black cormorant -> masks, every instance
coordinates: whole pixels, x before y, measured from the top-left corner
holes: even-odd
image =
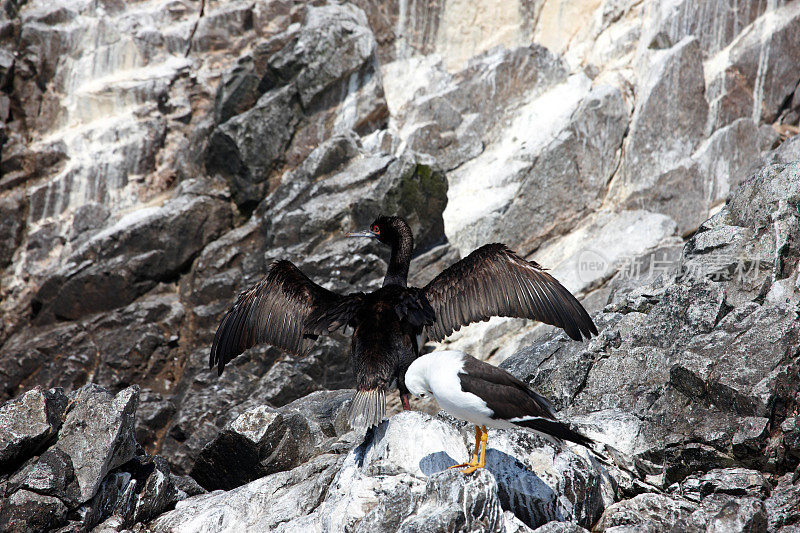
[[[325,289],[308,278],[291,262],[284,260],[274,262],[266,276],[252,288],[242,293],[223,319],[215,335],[210,354],[210,367],[217,366],[220,375],[226,363],[257,343],[268,343],[294,355],[304,355],[318,336],[350,325],[353,329],[351,351],[355,372],[357,392],[351,406],[349,419],[352,425],[376,425],[384,418],[386,390],[396,381],[404,408],[409,409],[408,392],[404,380],[406,370],[419,355],[423,335],[432,340],[440,341],[462,326],[496,316],[528,318],[563,328],[572,339],[580,340],[598,332],[587,312],[572,294],[536,263],[521,258],[502,244],[484,245],[443,271],[423,288],[407,287],[407,279],[413,248],[413,233],[403,218],[382,216],[374,221],[368,231],[346,234],[350,237],[374,238],[391,247],[391,257],[382,287],[370,293],[359,292],[341,295]]]

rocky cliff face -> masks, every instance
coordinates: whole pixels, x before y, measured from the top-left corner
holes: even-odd
[[[72,528],[181,530],[258,528],[365,531],[426,530],[567,531],[646,528],[709,531],[789,529],[800,524],[796,468],[800,460],[799,332],[800,162],[800,1],[629,0],[438,2],[156,1],[4,1],[0,15],[0,387],[0,526],[9,530]],[[302,361],[260,346],[235,359],[221,378],[205,368],[210,340],[224,310],[278,258],[288,258],[328,288],[343,291],[375,287],[388,258],[375,244],[342,239],[342,232],[367,225],[379,213],[400,213],[412,223],[418,246],[411,273],[419,284],[484,242],[501,241],[546,266],[591,309],[602,334],[582,345],[545,326],[501,318],[463,329],[445,343],[504,366],[542,391],[590,435],[618,449],[613,464],[602,464],[584,450],[557,448],[525,432],[491,432],[487,471],[467,479],[441,469],[466,457],[471,430],[441,415],[400,414],[367,435],[349,430],[342,416],[352,385],[345,337],[325,339]]]

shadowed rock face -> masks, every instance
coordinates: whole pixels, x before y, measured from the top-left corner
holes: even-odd
[[[197,530],[193,515],[222,528],[256,524],[277,530],[426,531],[435,528],[478,531],[577,531],[639,526],[692,531],[778,530],[798,525],[796,469],[800,460],[798,396],[798,229],[799,2],[671,1],[302,2],[293,0],[209,2],[90,2],[29,0],[4,2],[0,11],[0,316],[0,525],[2,530],[146,527]],[[524,432],[491,432],[488,471],[467,479],[441,469],[467,456],[471,430],[447,418],[403,414],[367,436],[349,430],[342,417],[353,382],[346,335],[326,337],[301,361],[261,345],[234,359],[220,378],[206,368],[209,344],[221,317],[238,293],[259,280],[274,259],[291,259],[314,280],[343,293],[379,285],[389,252],[376,244],[341,238],[343,233],[366,226],[379,214],[400,214],[411,222],[417,248],[410,275],[417,286],[483,243],[502,241],[551,270],[591,310],[602,333],[584,345],[526,321],[499,319],[464,328],[444,343],[505,367],[540,390],[587,433],[618,448],[612,465],[599,466],[584,454],[555,448]],[[265,494],[287,505],[265,507]]]

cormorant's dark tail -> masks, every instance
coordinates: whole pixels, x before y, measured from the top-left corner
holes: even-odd
[[[571,429],[565,424],[561,422],[537,417],[526,420],[514,420],[513,423],[562,440],[567,440],[590,448],[594,441],[588,437]]]
[[[348,414],[348,421],[353,428],[360,427],[369,427],[379,425],[385,417],[385,391],[381,388],[369,390],[358,390],[353,399]]]

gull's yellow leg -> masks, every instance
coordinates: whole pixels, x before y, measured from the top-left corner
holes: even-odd
[[[476,425],[475,442],[475,446],[472,457],[470,461],[471,462],[459,464],[447,467],[451,469],[453,468],[470,467],[478,464],[479,456],[479,451],[482,435],[480,427]]]
[[[486,426],[482,426],[480,433],[481,448],[480,455],[480,459],[478,460],[477,454],[473,457],[473,461],[462,472],[465,474],[469,474],[480,468],[485,468],[485,455],[488,438],[488,432]]]

